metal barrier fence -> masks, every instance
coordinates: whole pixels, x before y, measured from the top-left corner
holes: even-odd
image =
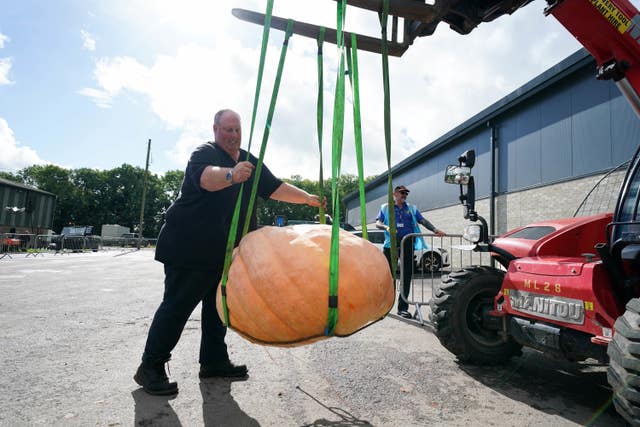
[[[130,237],[103,237],[102,239],[104,247],[115,248],[113,247],[124,248],[137,248],[138,244],[138,238]],[[157,239],[142,238],[140,241],[140,247],[143,248],[154,246],[156,245]]]
[[[33,247],[34,237],[36,236],[29,234],[25,234],[8,233],[4,234],[0,234],[0,260],[6,257],[11,258],[12,254],[16,254],[20,252],[26,252]]]
[[[469,246],[468,242],[462,239],[462,235],[448,235],[441,237],[431,234],[423,234],[415,233],[405,236],[402,240],[399,253],[400,259],[403,259],[406,240],[410,240],[413,246],[417,238],[422,238],[428,248],[414,251],[414,260],[411,273],[411,286],[408,295],[403,295],[403,281],[405,267],[403,262],[399,262],[399,271],[396,282],[397,299],[403,298],[408,304],[410,308],[415,307],[413,318],[422,325],[426,324],[430,312],[429,303],[434,296],[442,281],[448,277],[449,273],[473,265],[493,265],[489,254],[460,249],[460,246]]]
[[[15,255],[19,254],[23,254],[27,257],[31,256],[36,257],[45,253],[60,254],[86,252],[95,252],[104,250],[117,249],[121,251],[137,248],[138,244],[138,238],[103,238],[99,236],[77,236],[55,235],[44,235],[9,233],[0,234],[0,260],[4,258],[11,258]],[[144,238],[140,240],[140,248],[155,246],[157,239],[152,239]]]
[[[12,254],[22,253],[26,253],[26,256],[37,256],[45,252],[61,253],[70,252],[77,252],[96,251],[100,250],[102,246],[102,242],[100,236],[76,236],[54,235],[14,234],[0,234],[0,257],[6,256],[11,257]]]

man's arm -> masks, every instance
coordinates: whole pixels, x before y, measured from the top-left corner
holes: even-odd
[[[447,234],[446,233],[442,231],[437,229],[434,225],[424,218],[423,217],[420,221],[420,225],[421,224],[430,231],[431,231],[435,234],[440,237],[441,237]]]
[[[381,229],[387,231],[391,228],[382,222],[383,221],[377,220],[375,224],[377,229]]]
[[[376,219],[376,221],[375,225],[377,229],[381,229],[387,231],[391,230],[389,229],[391,228],[384,223],[385,218],[385,214],[384,205],[383,205],[380,210]]]
[[[253,164],[247,161],[243,161],[236,164],[235,168],[230,168],[214,166],[207,166],[203,171],[200,178],[200,187],[211,192],[220,190],[228,187],[234,184],[241,183],[249,179],[254,168]],[[231,173],[231,181],[227,180],[227,176],[230,171]]]
[[[309,193],[299,188],[285,182],[284,182],[271,194],[270,198],[274,200],[297,204],[306,204],[313,207],[320,207],[320,200],[318,196]]]

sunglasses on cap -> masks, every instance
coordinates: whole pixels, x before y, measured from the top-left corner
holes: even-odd
[[[400,190],[399,193],[406,196],[407,195],[409,194],[409,191],[404,190]]]

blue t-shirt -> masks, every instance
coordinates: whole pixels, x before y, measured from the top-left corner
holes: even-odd
[[[404,236],[416,232],[418,223],[422,222],[424,218],[416,207],[411,207],[405,202],[401,208],[394,204],[395,218],[396,219],[397,241],[400,242]],[[376,220],[385,223],[383,224],[389,225],[388,218],[386,218],[387,210],[387,206],[386,204],[381,207],[377,218]],[[388,237],[388,232],[385,232],[385,247],[390,247],[390,240]],[[411,210],[413,210],[414,214],[412,214]],[[414,220],[414,216],[415,215],[415,223]]]

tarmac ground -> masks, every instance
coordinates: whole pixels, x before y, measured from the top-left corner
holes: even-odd
[[[136,385],[132,378],[141,356],[148,328],[163,293],[163,267],[153,260],[153,249],[134,251],[111,251],[30,257],[20,253],[0,260],[0,326],[2,330],[0,388],[4,397],[0,414],[0,426],[62,425],[67,426],[493,426],[625,426],[611,405],[605,367],[592,363],[572,363],[550,358],[529,349],[502,367],[478,367],[459,364],[430,331],[414,321],[404,321],[392,315],[350,337],[329,339],[296,348],[263,347],[248,342],[232,331],[226,335],[232,361],[249,365],[249,377],[241,381],[198,379],[198,353],[200,333],[200,312],[194,311],[169,364],[171,378],[179,383],[180,394],[170,397],[149,396]]]

